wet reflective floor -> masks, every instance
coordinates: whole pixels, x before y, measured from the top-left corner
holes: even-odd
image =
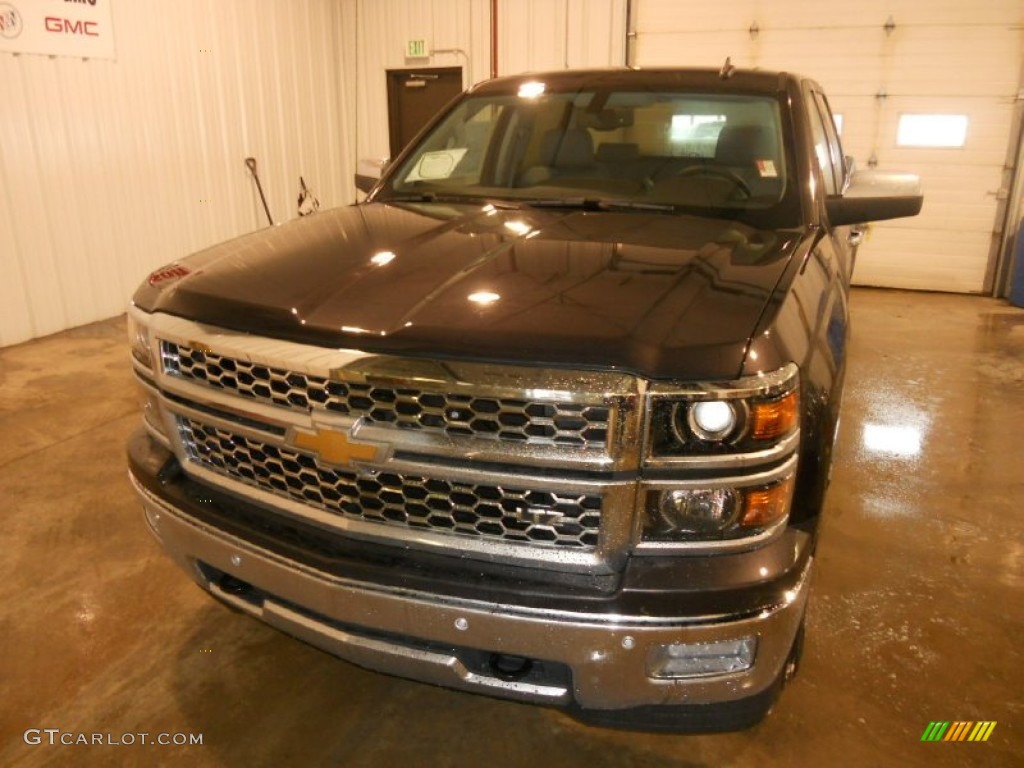
[[[764,723],[742,733],[693,736],[652,735],[583,727],[558,712],[438,689],[360,670],[219,606],[178,572],[151,541],[125,476],[124,441],[139,421],[120,318],[0,351],[0,506],[4,519],[0,585],[0,765],[381,766],[613,766],[1022,765],[1024,749],[1024,311],[984,298],[856,289],[852,300],[854,320],[841,430],[808,617],[807,646],[801,671]],[[996,721],[987,743],[921,743],[929,721]],[[102,733],[105,744],[51,744],[45,729],[60,729],[67,741]],[[202,737],[202,745],[141,744],[146,741]]]

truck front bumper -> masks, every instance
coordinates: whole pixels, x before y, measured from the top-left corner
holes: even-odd
[[[797,580],[776,602],[742,614],[710,617],[629,615],[552,610],[451,597],[342,578],[299,564],[208,524],[153,491],[132,474],[131,479],[142,502],[150,529],[169,555],[207,591],[236,608],[336,656],[367,668],[446,687],[519,700],[591,710],[625,710],[650,706],[709,705],[756,701],[766,709],[779,685],[804,614],[813,559],[807,557]],[[737,641],[750,637],[757,645],[750,668],[714,676],[665,679],[651,676],[652,661],[664,655],[666,648]]]

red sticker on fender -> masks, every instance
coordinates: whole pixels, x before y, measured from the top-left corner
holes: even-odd
[[[190,274],[190,270],[182,265],[170,265],[154,272],[149,277],[147,282],[151,285],[156,285],[160,283],[181,278]]]

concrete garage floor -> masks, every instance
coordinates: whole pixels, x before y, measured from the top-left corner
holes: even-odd
[[[1024,512],[1024,312],[986,298],[857,290],[842,428],[808,620],[808,641],[803,668],[766,721],[745,733],[669,737],[584,727],[557,712],[457,693],[371,673],[341,662],[216,604],[171,565],[150,538],[125,476],[124,442],[139,421],[120,318],[0,351],[0,506],[5,521],[0,581],[0,765],[381,766],[570,766],[1020,765],[1024,759]],[[202,733],[202,746],[30,745],[22,736],[30,728],[79,733]],[[995,720],[997,724],[988,743],[920,743],[922,732],[931,720]]]

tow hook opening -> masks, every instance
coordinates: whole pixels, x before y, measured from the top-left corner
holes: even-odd
[[[197,567],[206,581],[207,588],[229,605],[244,612],[252,614],[262,608],[265,596],[259,588],[247,582],[197,560]]]
[[[489,667],[499,679],[508,682],[515,682],[523,679],[530,673],[533,667],[533,660],[525,657],[498,653],[491,653],[489,660]]]
[[[234,577],[228,574],[223,574],[217,581],[218,587],[227,594],[244,597],[253,591],[253,587],[248,583]]]

